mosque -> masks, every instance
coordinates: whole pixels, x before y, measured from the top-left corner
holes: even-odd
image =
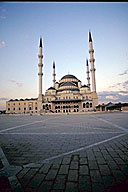
[[[76,113],[81,112],[94,111],[95,110],[97,105],[98,105],[98,98],[96,90],[95,70],[94,63],[95,62],[94,55],[93,43],[91,33],[89,30],[89,50],[90,58],[88,63],[88,59],[86,59],[87,85],[82,85],[82,82],[75,76],[71,74],[68,74],[62,77],[59,81],[60,82],[56,82],[56,77],[55,62],[53,62],[53,86],[52,86],[46,90],[45,94],[42,93],[42,80],[43,72],[42,74],[43,62],[42,63],[43,57],[42,51],[43,47],[42,44],[42,40],[40,37],[39,52],[39,56],[38,54],[39,62],[38,66],[39,68],[39,74],[38,72],[39,80],[39,89],[38,98],[24,99],[12,99],[6,102],[6,113],[10,114],[29,113]],[[91,82],[92,84],[90,86],[90,73],[91,75]],[[90,62],[91,69],[89,69],[89,64]]]

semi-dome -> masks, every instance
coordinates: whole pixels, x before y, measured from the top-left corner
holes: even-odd
[[[49,87],[51,88],[48,88],[48,90],[57,90],[53,87]]]

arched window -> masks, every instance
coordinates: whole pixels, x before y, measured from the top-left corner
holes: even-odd
[[[89,103],[87,101],[86,106],[86,108],[89,108]]]
[[[83,103],[83,108],[85,108],[85,103]]]
[[[92,103],[90,103],[90,109],[92,107]]]

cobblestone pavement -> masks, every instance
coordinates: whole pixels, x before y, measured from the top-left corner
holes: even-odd
[[[0,116],[0,192],[10,191],[11,192],[55,192],[87,192],[128,192],[128,112],[116,112],[114,113],[98,113],[78,115],[47,115],[43,116],[35,115],[31,116],[27,115],[4,115]]]

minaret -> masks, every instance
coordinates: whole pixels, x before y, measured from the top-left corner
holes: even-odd
[[[39,71],[38,75],[39,77],[39,88],[38,103],[38,111],[41,112],[42,106],[42,74],[43,76],[42,69],[43,66],[42,61],[43,57],[42,52],[42,38],[40,38],[39,52],[38,56],[39,60],[39,65],[38,63]]]
[[[56,75],[55,70],[55,62],[53,60],[53,87],[55,88],[56,79],[55,78]]]
[[[86,64],[87,70],[86,74],[87,72],[87,85],[89,88],[90,91],[90,83],[89,70],[88,59],[86,59]]]
[[[91,70],[92,82],[92,92],[96,92],[96,86],[95,75],[95,71],[94,64],[95,60],[93,55],[94,51],[92,41],[91,33],[89,30],[89,50],[90,58],[91,68],[90,72]]]

